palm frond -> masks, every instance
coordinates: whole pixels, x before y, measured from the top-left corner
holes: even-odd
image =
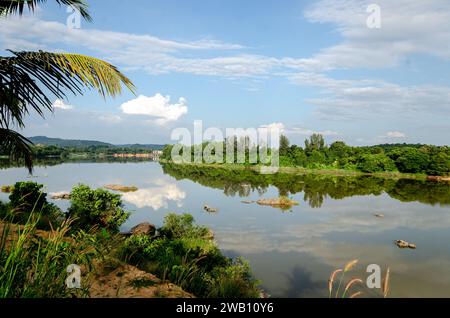
[[[32,143],[28,139],[16,132],[9,129],[4,128],[0,128],[0,148],[3,153],[9,156],[10,160],[18,162],[21,160],[24,160],[25,165],[28,169],[30,173],[32,173],[33,167],[33,152],[31,147]]]
[[[36,7],[39,3],[43,3],[47,0],[0,0],[0,16],[4,15],[17,14],[22,15],[26,7],[31,11],[34,11]],[[79,11],[82,17],[87,21],[92,21],[91,17],[88,10],[88,3],[84,0],[55,0],[60,5],[67,5],[72,7]]]
[[[42,117],[45,109],[52,110],[52,102],[44,91],[45,89],[61,100],[66,98],[66,91],[76,94],[83,94],[83,88],[97,89],[102,96],[108,95],[114,97],[122,92],[122,84],[133,92],[135,88],[132,82],[114,66],[102,60],[87,56],[78,54],[40,52],[13,52],[13,57],[0,57],[0,117],[4,128],[13,123],[23,127],[23,117],[29,113],[29,109],[33,109]]]

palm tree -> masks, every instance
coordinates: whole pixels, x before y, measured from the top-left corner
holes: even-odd
[[[132,82],[114,66],[102,60],[79,54],[40,52],[21,52],[9,51],[12,56],[0,57],[0,153],[7,154],[11,160],[17,162],[23,160],[31,174],[33,166],[33,158],[32,143],[26,138],[10,128],[24,128],[24,118],[32,109],[43,117],[45,110],[53,111],[52,103],[48,95],[50,94],[59,99],[65,99],[66,92],[83,95],[83,88],[95,89],[104,97],[109,96],[114,97],[122,92],[122,84],[133,92],[135,88]],[[6,1],[0,0],[0,18],[8,15],[17,13],[21,15],[26,7],[33,11],[38,3],[46,2],[43,0],[12,0]],[[86,21],[91,21],[86,2],[82,0],[55,0],[59,5],[70,5],[77,9]]]

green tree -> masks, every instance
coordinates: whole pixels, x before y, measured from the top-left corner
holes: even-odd
[[[430,156],[430,162],[428,167],[426,171],[427,174],[432,175],[438,175],[440,176],[445,175],[449,175],[450,173],[450,156],[443,152],[439,152]]]
[[[32,110],[43,117],[45,110],[53,111],[52,102],[49,95],[64,100],[67,91],[76,94],[83,94],[83,88],[96,89],[103,96],[109,95],[113,97],[121,93],[122,84],[134,91],[133,83],[112,65],[104,61],[91,57],[79,54],[40,52],[22,52],[10,51],[12,56],[0,57],[0,152],[8,155],[12,161],[19,161],[23,160],[31,174],[33,165],[32,143],[22,135],[11,129],[13,127],[24,128],[25,124],[24,119]],[[0,19],[15,13],[22,15],[26,6],[33,12],[37,4],[46,0],[1,0],[0,5]],[[59,5],[70,5],[78,10],[87,21],[91,20],[86,2],[82,0],[55,0]]]
[[[47,201],[47,194],[42,191],[43,185],[32,182],[28,182],[17,182],[14,186],[9,198],[10,199],[9,208],[13,221],[22,224],[26,223],[31,213],[35,213],[41,215],[38,226],[39,228],[48,229],[57,225],[65,218],[61,210],[55,205]]]
[[[290,142],[286,135],[282,135],[280,136],[279,147],[279,152],[280,156],[287,156],[289,153]]]
[[[325,148],[325,141],[322,135],[320,134],[313,134],[310,138],[305,140],[305,151],[308,155],[314,151],[323,151]]]
[[[406,148],[401,151],[400,155],[396,159],[395,163],[397,167],[400,172],[409,173],[418,173],[423,172],[426,170],[430,160],[430,157],[426,154],[415,148]]]
[[[88,230],[94,225],[112,232],[118,232],[120,227],[128,218],[130,213],[123,210],[123,206],[120,194],[114,194],[104,189],[99,189],[93,190],[89,187],[85,185],[80,185],[72,189],[71,195],[71,205],[68,210],[68,216],[75,219],[73,227]]]
[[[357,168],[363,172],[372,173],[376,172],[391,171],[395,171],[396,167],[394,161],[385,155],[383,154],[363,154],[358,159]]]

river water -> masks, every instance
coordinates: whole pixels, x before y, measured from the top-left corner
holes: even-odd
[[[328,297],[327,282],[331,272],[353,259],[359,259],[357,266],[348,274],[348,278],[357,277],[366,280],[368,264],[379,264],[383,274],[388,266],[391,272],[390,297],[450,297],[450,185],[407,180],[396,181],[365,177],[290,176],[286,175],[264,177],[251,173],[235,173],[224,170],[181,169],[170,166],[163,168],[158,162],[84,163],[63,163],[45,167],[36,167],[34,177],[29,177],[25,168],[11,168],[0,170],[0,185],[12,184],[18,181],[33,181],[44,184],[47,193],[69,192],[73,186],[82,183],[95,188],[110,184],[132,185],[138,187],[138,191],[122,195],[126,209],[133,213],[123,228],[124,232],[140,222],[148,221],[160,227],[167,212],[191,213],[198,223],[213,228],[219,246],[225,254],[231,257],[243,256],[249,261],[254,274],[262,283],[262,287],[273,297]],[[241,201],[255,201],[261,198],[274,198],[284,194],[299,202],[298,206],[284,210]],[[417,244],[417,249],[399,249],[393,242],[400,239]],[[364,296],[377,297],[380,290],[364,288]],[[204,204],[218,209],[218,213],[208,213],[203,210]],[[53,201],[65,210],[70,203],[66,201]],[[8,195],[0,193],[0,200],[7,201]],[[375,214],[383,214],[385,218],[378,218]]]

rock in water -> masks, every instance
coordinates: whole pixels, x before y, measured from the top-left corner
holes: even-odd
[[[218,209],[210,207],[207,205],[205,205],[204,208],[205,211],[210,213],[214,213],[218,212]]]
[[[138,191],[138,188],[134,186],[130,186],[116,185],[105,185],[104,188],[115,191],[127,193],[125,192],[134,192]]]
[[[55,194],[51,194],[51,199],[56,200],[70,200],[71,196],[70,198],[70,193],[53,193]]]
[[[137,225],[131,229],[130,233],[132,234],[130,235],[139,235],[154,236],[156,233],[156,228],[154,225],[147,222],[145,222]]]
[[[416,245],[403,240],[396,240],[395,242],[398,247],[403,249],[406,248],[412,249],[416,249]]]

